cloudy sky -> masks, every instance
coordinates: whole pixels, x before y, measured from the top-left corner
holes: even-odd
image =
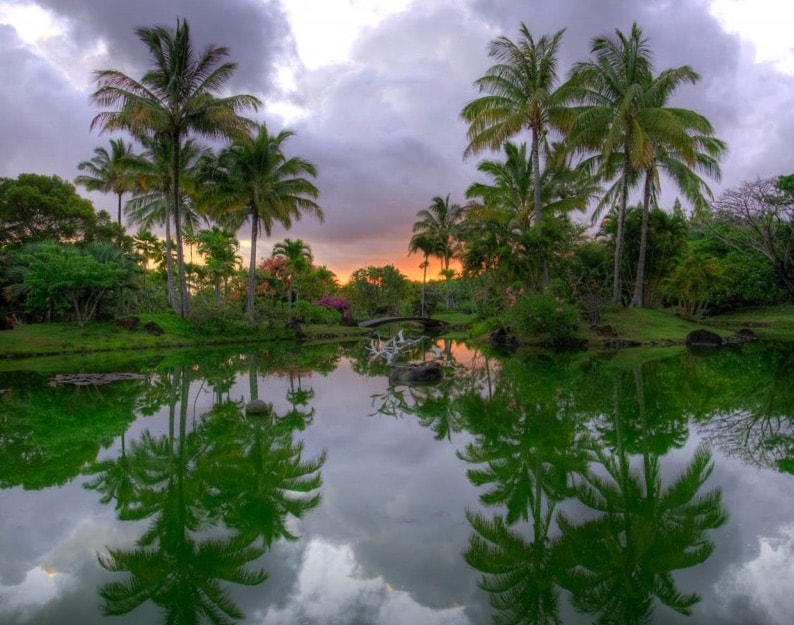
[[[536,37],[566,28],[559,66],[563,78],[573,62],[588,58],[592,37],[629,31],[635,20],[651,42],[656,70],[689,63],[702,77],[698,84],[680,91],[673,103],[706,114],[729,147],[721,182],[711,184],[715,194],[742,181],[794,171],[794,51],[790,32],[794,3],[778,0],[225,0],[221,3],[198,0],[1,0],[0,17],[0,176],[14,177],[23,172],[55,174],[72,181],[78,165],[112,137],[88,130],[96,110],[90,99],[93,70],[114,68],[139,78],[148,61],[145,49],[134,33],[136,26],[175,25],[177,18],[187,18],[196,47],[226,45],[238,67],[231,85],[234,92],[256,94],[265,104],[254,116],[274,130],[288,128],[297,134],[287,144],[288,150],[316,164],[324,224],[306,218],[287,232],[280,230],[259,249],[268,255],[271,244],[287,236],[301,238],[311,246],[317,263],[329,266],[344,282],[357,267],[393,263],[409,274],[418,275],[419,257],[406,255],[415,215],[438,195],[463,204],[466,186],[478,179],[475,158],[463,160],[466,127],[458,116],[464,104],[478,95],[472,84],[492,63],[487,54],[488,43],[502,34],[516,40],[522,20]],[[91,194],[96,207],[113,211],[114,198]]]

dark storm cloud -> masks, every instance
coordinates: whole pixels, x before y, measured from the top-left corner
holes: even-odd
[[[173,26],[178,16],[188,18],[197,48],[212,44],[226,46],[238,68],[231,88],[259,96],[265,104],[256,116],[276,132],[286,126],[296,132],[287,149],[318,167],[319,202],[326,215],[325,224],[306,216],[288,232],[276,230],[272,239],[301,237],[311,245],[317,263],[329,265],[345,280],[353,268],[390,262],[414,268],[422,259],[407,259],[408,242],[417,213],[439,195],[462,204],[466,187],[479,177],[475,169],[479,157],[463,160],[467,129],[458,116],[465,103],[479,95],[472,84],[489,66],[488,43],[502,34],[516,40],[523,20],[536,38],[566,28],[557,70],[563,79],[575,62],[589,58],[592,37],[630,31],[635,21],[649,40],[656,70],[687,64],[700,74],[698,85],[681,87],[672,104],[697,110],[711,119],[717,135],[729,143],[729,152],[722,164],[723,180],[710,183],[715,193],[748,179],[794,171],[794,159],[789,148],[794,137],[794,81],[771,66],[753,63],[751,50],[735,36],[725,33],[710,12],[707,0],[468,0],[422,0],[360,32],[353,42],[349,60],[315,69],[301,68],[297,61],[293,38],[283,7],[290,1],[228,0],[223,2],[142,0],[138,2],[87,0],[41,0],[41,4],[69,20],[66,35],[48,44],[54,54],[84,56],[101,41],[107,45],[107,57],[92,60],[77,88],[6,29],[0,31],[0,52],[4,52],[0,101],[9,113],[0,119],[5,154],[0,176],[29,170],[75,176],[76,164],[107,139],[87,131],[95,111],[90,102],[90,70],[113,66],[137,75],[147,61],[145,49],[133,34],[136,26],[158,24]],[[277,63],[292,64],[296,88],[283,94],[275,81]],[[277,99],[301,108],[302,115],[284,118]],[[98,197],[96,205],[108,209],[113,199]],[[340,25],[322,25],[330,37]],[[261,254],[268,253],[272,240],[260,245]]]
[[[133,32],[139,27],[162,26],[174,28],[178,19],[186,19],[190,26],[192,39],[198,51],[212,45],[229,47],[230,59],[239,65],[230,86],[241,91],[263,93],[272,89],[274,59],[292,50],[290,29],[279,3],[256,0],[227,0],[219,2],[208,2],[204,0],[138,0],[131,2],[124,0],[41,0],[37,3],[68,20],[74,43],[79,47],[90,47],[100,38],[108,44],[113,68],[131,67],[140,70],[147,61],[145,48]]]

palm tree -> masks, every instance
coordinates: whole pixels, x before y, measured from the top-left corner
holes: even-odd
[[[439,259],[442,265],[441,272],[448,282],[452,274],[449,266],[451,259],[457,255],[459,240],[459,231],[464,215],[464,210],[459,204],[450,203],[448,194],[444,199],[439,196],[434,197],[430,206],[417,212],[418,221],[413,224],[413,241],[417,237],[422,237],[422,239],[432,250],[431,254]],[[447,288],[447,309],[449,306],[449,288]]]
[[[667,69],[654,78],[649,45],[635,22],[628,37],[618,29],[615,38],[600,36],[593,39],[591,49],[595,59],[575,64],[573,72],[580,106],[576,107],[576,119],[570,129],[568,140],[576,149],[596,152],[597,175],[603,180],[617,180],[616,184],[607,192],[594,213],[594,219],[598,219],[601,210],[612,201],[617,200],[613,287],[613,300],[622,301],[622,282],[621,269],[624,244],[624,226],[630,188],[639,182],[644,174],[649,174],[644,195],[649,203],[658,189],[656,168],[665,155],[675,155],[679,163],[672,171],[680,172],[680,163],[705,171],[712,170],[721,149],[706,119],[693,112],[666,107],[667,99],[682,84],[695,82],[699,76],[688,66]],[[684,193],[696,195],[694,180],[688,180]],[[681,182],[692,177],[682,173]]]
[[[481,92],[489,93],[466,104],[460,114],[469,125],[467,136],[470,142],[463,155],[475,154],[487,149],[498,150],[507,139],[526,129],[530,131],[531,143],[530,152],[533,176],[534,222],[539,227],[542,219],[541,175],[541,151],[549,155],[548,135],[551,129],[565,129],[572,119],[567,104],[572,94],[568,84],[557,86],[557,53],[565,30],[560,30],[551,37],[544,35],[536,42],[526,25],[522,22],[518,43],[502,36],[491,42],[488,55],[498,61],[485,74],[475,82]]]
[[[132,144],[121,139],[110,139],[110,151],[103,147],[98,147],[94,149],[95,156],[88,161],[83,161],[77,165],[79,170],[89,172],[75,178],[75,183],[83,186],[90,191],[98,191],[116,194],[118,203],[117,210],[117,224],[122,225],[122,198],[125,193],[131,191],[134,187],[134,181],[125,170],[125,162],[128,156],[132,154]]]
[[[536,225],[537,214],[534,208],[534,175],[531,157],[527,156],[526,144],[517,145],[509,140],[504,145],[505,161],[486,159],[479,163],[478,170],[489,177],[489,183],[475,182],[466,189],[466,197],[473,201],[467,212],[467,219],[474,219],[479,214],[491,220],[498,219],[509,238],[504,242],[511,250],[510,266],[516,266],[516,260],[523,262],[522,270],[516,273],[527,275],[531,271],[531,258],[539,257],[540,263],[538,268],[541,282],[548,281],[549,256],[556,244],[554,228],[547,228],[544,238],[529,235],[531,226]],[[547,158],[540,178],[541,186],[541,201],[544,207],[546,224],[550,226],[552,217],[565,217],[571,210],[584,210],[597,188],[592,179],[583,175],[578,169],[570,167],[570,160],[561,144],[555,144]]]
[[[713,136],[711,124],[702,116],[690,110],[660,107],[659,115],[666,118],[667,123],[659,126],[655,137],[653,162],[646,168],[643,196],[640,247],[632,307],[642,307],[644,303],[644,288],[649,216],[651,204],[656,204],[656,195],[660,186],[659,170],[665,173],[693,205],[696,212],[704,210],[713,195],[707,184],[696,172],[702,172],[719,181],[721,174],[718,160],[726,148],[726,144]],[[663,83],[664,73],[654,81],[654,86]],[[663,97],[665,90],[663,84],[657,97]]]
[[[319,190],[304,176],[317,177],[315,165],[299,157],[286,158],[283,151],[283,144],[295,133],[284,129],[274,136],[269,133],[266,125],[262,124],[255,134],[235,141],[219,155],[215,177],[215,184],[212,190],[214,209],[217,218],[236,231],[248,220],[251,224],[251,244],[246,312],[253,323],[254,319],[256,264],[256,244],[261,229],[269,238],[274,224],[279,223],[287,228],[291,227],[293,219],[300,219],[303,212],[309,211],[322,222],[325,216],[313,198],[319,197]]]
[[[288,286],[288,313],[291,319],[292,304],[294,295],[295,278],[311,267],[313,259],[312,253],[310,247],[300,239],[295,239],[285,238],[284,241],[274,244],[271,256],[274,258],[283,258],[286,262]]]
[[[209,46],[199,54],[194,53],[187,20],[178,20],[174,31],[162,27],[138,27],[135,32],[148,49],[154,65],[138,81],[117,70],[100,70],[95,73],[97,88],[92,95],[93,101],[101,107],[110,107],[95,116],[90,128],[99,127],[103,130],[128,130],[135,138],[153,133],[171,147],[172,206],[179,207],[182,193],[180,177],[181,155],[184,140],[191,132],[210,138],[224,138],[240,135],[254,123],[239,116],[239,112],[248,108],[256,109],[260,101],[252,95],[237,95],[218,97],[237,65],[223,60],[229,54],[225,47]],[[190,311],[185,276],[180,275],[180,314],[185,317]],[[180,217],[177,210],[174,215],[177,245],[180,249],[182,235]]]
[[[421,251],[424,257],[420,267],[423,271],[423,276],[421,296],[421,316],[425,317],[426,305],[426,276],[429,263],[428,259],[434,250],[434,241],[425,233],[417,233],[412,236],[409,242],[409,255]]]
[[[214,226],[212,229],[199,231],[196,236],[197,242],[197,248],[204,258],[207,271],[212,279],[217,304],[221,302],[221,281],[226,279],[233,274],[237,266],[239,259],[237,252],[239,244],[234,234]]]
[[[141,154],[128,159],[127,167],[136,180],[136,186],[133,197],[127,204],[126,209],[131,222],[148,229],[155,225],[163,225],[165,229],[166,264],[169,301],[175,312],[180,313],[184,306],[180,302],[187,297],[183,242],[184,226],[189,231],[197,229],[199,219],[195,207],[196,199],[201,188],[206,165],[211,156],[211,149],[199,146],[193,139],[186,140],[179,151],[180,160],[179,177],[181,181],[180,199],[176,207],[173,203],[173,174],[171,162],[172,149],[169,142],[152,135],[139,137],[146,150]],[[176,272],[181,290],[178,298],[174,277]],[[175,242],[177,269],[173,267],[173,248]],[[172,222],[177,235],[174,243],[171,233]]]

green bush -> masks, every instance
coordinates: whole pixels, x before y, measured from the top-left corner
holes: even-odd
[[[511,332],[522,342],[540,338],[544,340],[553,346],[560,346],[570,343],[574,336],[578,319],[578,311],[576,307],[566,302],[561,298],[550,293],[541,293],[529,292],[518,296],[515,305],[506,313]]]
[[[342,315],[338,310],[331,309],[321,306],[317,306],[312,304],[306,300],[299,300],[293,304],[292,310],[294,319],[299,322],[304,323],[326,325],[341,325]]]
[[[252,325],[246,317],[243,308],[236,304],[217,304],[210,300],[201,298],[193,300],[189,322],[205,335],[239,335],[250,331]]]

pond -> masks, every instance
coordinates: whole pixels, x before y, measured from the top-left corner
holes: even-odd
[[[389,385],[389,365],[361,343],[259,347],[247,352],[225,350],[147,355],[87,372],[80,359],[0,375],[0,623],[94,623],[410,624],[561,623],[682,623],[788,625],[794,616],[794,345],[761,343],[725,347],[705,354],[674,348],[617,358],[612,354],[553,356],[534,352],[502,356],[439,340],[424,342],[400,356],[412,360],[441,358],[445,377],[435,385]],[[80,380],[55,374],[112,372],[121,378],[106,384],[74,384]],[[246,413],[246,404],[262,399],[266,414]]]

